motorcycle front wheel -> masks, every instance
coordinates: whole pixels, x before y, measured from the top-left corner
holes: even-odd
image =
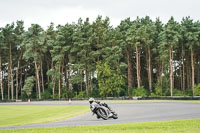
[[[108,118],[108,116],[106,110],[102,108],[98,108],[96,112],[98,116],[105,120],[109,119]]]

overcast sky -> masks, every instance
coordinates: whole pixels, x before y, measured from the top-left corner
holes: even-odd
[[[54,22],[56,25],[61,24],[63,25],[67,23],[77,22],[78,18],[84,18],[89,17],[92,22],[98,15],[102,15],[103,17],[108,16],[110,19],[111,25],[115,26],[119,24],[121,20],[126,19],[124,18],[130,17],[133,21],[137,16],[142,17],[147,15],[151,17],[154,21],[157,16],[165,23],[167,22],[170,16],[174,16],[175,20],[180,22],[183,17],[187,16],[191,16],[192,19],[196,20],[200,20],[200,0],[0,0],[0,27],[5,26],[5,24],[14,22],[17,20],[23,20],[25,23],[25,28],[30,27],[31,23],[35,23],[40,24],[43,28],[47,28],[50,22]]]

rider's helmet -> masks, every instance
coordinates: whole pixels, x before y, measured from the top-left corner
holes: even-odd
[[[90,104],[94,102],[96,100],[94,98],[90,98],[89,101]]]

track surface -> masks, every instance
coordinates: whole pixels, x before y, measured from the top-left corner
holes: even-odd
[[[109,103],[109,101],[107,102],[118,114],[119,118],[116,120],[111,119],[107,120],[97,119],[95,115],[94,117],[91,112],[81,115],[56,122],[46,123],[27,125],[14,126],[4,127],[0,127],[0,129],[10,129],[29,128],[34,128],[51,127],[72,126],[96,125],[116,124],[125,123],[143,122],[158,121],[178,120],[189,119],[193,119],[200,118],[200,103],[183,103],[179,102],[167,103],[135,103]],[[79,105],[85,105],[89,106],[89,104],[85,101],[81,102],[74,102],[70,105],[66,102],[33,102],[28,105],[63,105],[68,106]],[[1,105],[27,105],[28,107],[27,103],[12,103],[8,104],[0,104]]]

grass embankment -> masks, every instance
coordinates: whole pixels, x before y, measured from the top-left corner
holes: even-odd
[[[16,105],[1,105],[0,108],[0,126],[6,126],[21,125],[28,124],[43,123],[56,121],[61,120],[84,113],[89,111],[89,110],[88,106],[44,106],[32,105],[28,106],[20,105],[14,106]]]
[[[0,132],[9,133],[198,133],[200,130],[200,119],[197,119],[193,120],[181,120],[173,121],[153,122],[146,122],[140,123],[122,124],[113,125],[95,126],[89,126],[71,127],[67,127],[47,128],[43,128],[27,129],[7,130],[0,130]]]

